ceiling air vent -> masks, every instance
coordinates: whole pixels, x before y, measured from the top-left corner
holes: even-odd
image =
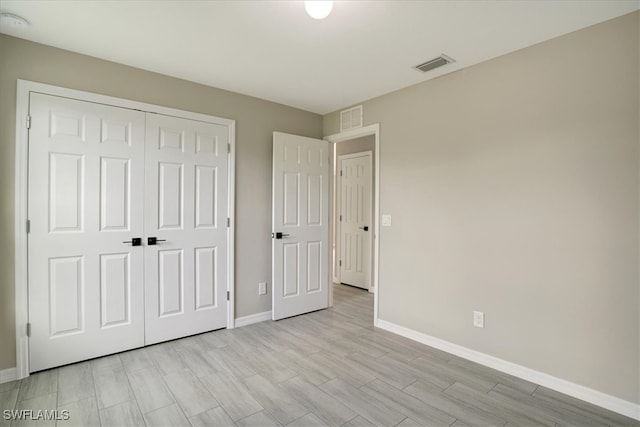
[[[362,105],[360,105],[340,112],[340,131],[342,132],[351,129],[358,128],[363,126],[363,109]]]
[[[443,54],[438,57],[430,60],[419,65],[415,66],[416,69],[424,73],[447,64],[455,62],[455,60]]]

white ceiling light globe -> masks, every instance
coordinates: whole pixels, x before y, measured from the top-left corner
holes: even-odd
[[[332,9],[333,5],[333,1],[329,0],[307,0],[304,2],[306,11],[312,18],[317,19],[323,19],[327,17],[330,13]]]

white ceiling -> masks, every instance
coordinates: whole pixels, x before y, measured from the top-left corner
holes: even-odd
[[[330,16],[321,22],[308,17],[301,1],[30,1],[1,0],[2,10],[17,13],[30,21],[31,25],[23,29],[11,27],[2,22],[1,33],[152,71],[277,102],[321,114],[328,113],[380,95],[514,51],[639,9],[640,0],[580,1],[337,1]],[[457,62],[425,74],[411,68],[442,53],[452,56]]]

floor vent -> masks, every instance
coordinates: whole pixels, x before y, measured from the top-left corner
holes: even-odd
[[[443,54],[438,57],[425,62],[419,65],[415,66],[416,69],[424,73],[439,67],[455,62],[454,59]]]
[[[359,105],[346,110],[341,111],[340,116],[340,130],[341,132],[355,128],[359,128],[363,126],[363,109],[362,105]]]

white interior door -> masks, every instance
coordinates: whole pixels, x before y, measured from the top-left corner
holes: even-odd
[[[46,95],[31,93],[30,98],[31,127],[29,133],[29,185],[28,206],[31,232],[28,236],[30,351],[30,372],[141,346],[144,342],[143,293],[143,247],[123,242],[142,237],[143,231],[144,124],[146,115],[142,112]]]
[[[272,219],[273,223],[272,256],[273,285],[272,316],[274,320],[280,319],[328,307],[329,262],[329,161],[328,142],[274,131],[273,142],[273,170]]]
[[[339,156],[340,184],[340,282],[366,289],[370,289],[371,263],[371,244],[372,226],[371,215],[372,211],[371,202],[371,170],[372,156],[370,152]]]
[[[155,114],[148,114],[146,129],[146,158],[145,255],[145,340],[148,344],[226,327],[227,307],[227,242],[229,131],[227,126]],[[148,238],[157,238],[155,244]]]

